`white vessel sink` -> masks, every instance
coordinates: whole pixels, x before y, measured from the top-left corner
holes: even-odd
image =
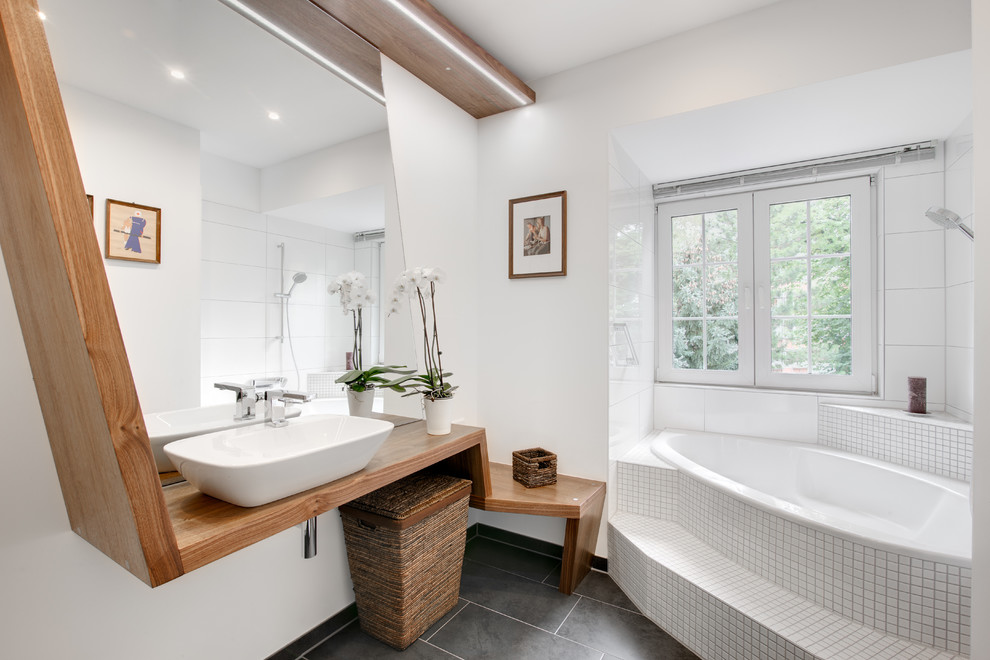
[[[340,415],[315,415],[297,419],[278,429],[266,424],[227,430],[178,440],[165,446],[164,451],[183,476],[203,493],[239,506],[254,507],[333,481],[358,471],[367,465],[394,427],[392,423],[373,419]]]
[[[266,419],[262,417],[245,420],[234,420],[235,404],[230,403],[149,414],[143,417],[148,431],[158,472],[170,472],[176,469],[162,448],[167,444],[183,438],[228,429],[264,423]],[[301,413],[300,406],[287,406],[286,418],[298,417]]]

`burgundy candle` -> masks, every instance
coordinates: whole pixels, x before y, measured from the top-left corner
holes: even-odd
[[[926,414],[927,394],[927,379],[923,377],[908,377],[909,411],[910,413]]]
[[[345,369],[349,371],[354,369],[353,356],[353,352],[346,352],[345,357]]]

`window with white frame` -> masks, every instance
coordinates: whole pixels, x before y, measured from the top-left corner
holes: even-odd
[[[873,392],[872,233],[873,219],[870,176],[859,177],[721,196],[711,196],[658,204],[658,381],[850,392]]]

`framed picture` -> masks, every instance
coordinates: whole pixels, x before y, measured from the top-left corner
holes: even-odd
[[[161,209],[117,200],[107,199],[106,204],[106,258],[160,264],[161,230]]]
[[[509,200],[509,279],[537,277],[566,276],[566,191],[545,194]]]

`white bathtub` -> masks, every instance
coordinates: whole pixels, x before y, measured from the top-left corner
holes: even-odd
[[[734,497],[771,513],[868,546],[933,561],[969,567],[971,563],[971,521],[968,484],[943,477],[812,444],[719,434],[668,430],[661,433],[652,444],[652,452],[690,476]]]

